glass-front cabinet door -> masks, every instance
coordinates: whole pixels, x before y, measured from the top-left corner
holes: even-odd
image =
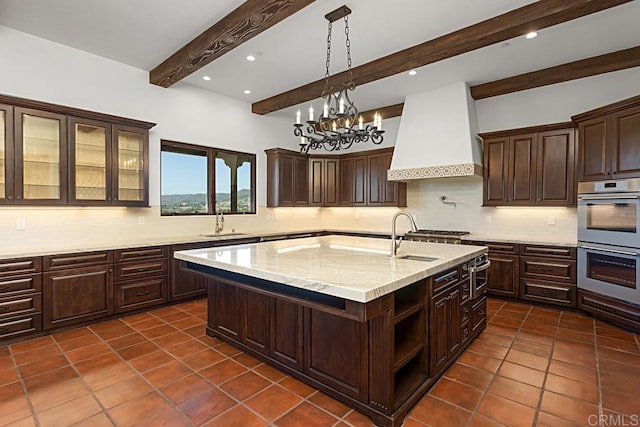
[[[148,170],[146,166],[148,161],[148,133],[142,129],[124,126],[113,126],[114,140],[115,163],[113,169],[115,177],[114,199],[118,205],[148,206]]]
[[[69,189],[70,203],[83,205],[110,204],[112,199],[111,170],[111,124],[103,122],[77,118],[70,118],[70,147],[69,156],[70,160]]]
[[[0,204],[9,203],[13,203],[14,196],[13,175],[13,164],[14,159],[13,152],[14,148],[13,135],[13,107],[6,105],[0,104]]]
[[[66,203],[67,197],[67,130],[66,116],[42,111],[20,108],[16,108],[14,112],[15,116],[15,151],[16,163],[15,186],[15,197],[17,203],[32,204],[36,202],[40,204],[59,204]]]

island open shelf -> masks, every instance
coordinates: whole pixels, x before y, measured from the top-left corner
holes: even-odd
[[[382,243],[387,248],[389,241],[343,236],[319,237],[178,252],[176,256],[188,268],[206,276],[208,289],[208,313],[207,334],[221,338],[257,358],[317,388],[372,418],[377,426],[398,427],[411,408],[486,325],[484,311],[473,317],[473,328],[460,322],[464,310],[469,313],[472,307],[484,307],[484,300],[447,299],[445,316],[441,316],[442,308],[432,304],[457,291],[459,296],[469,280],[465,272],[468,261],[487,250],[481,247],[407,242],[405,249],[417,253],[437,256],[440,261],[429,263],[391,258],[377,247]],[[388,270],[386,274],[370,274],[369,268]],[[463,335],[462,327],[473,330],[472,334]],[[451,343],[450,336],[460,337],[459,342]],[[306,275],[301,273],[305,268],[303,262],[309,263]]]

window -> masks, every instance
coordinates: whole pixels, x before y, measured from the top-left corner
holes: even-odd
[[[255,154],[244,153],[177,142],[161,140],[161,215],[184,215],[213,214],[218,211],[228,214],[255,213],[255,193],[256,183],[255,172],[256,158]]]

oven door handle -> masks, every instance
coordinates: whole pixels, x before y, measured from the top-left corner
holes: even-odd
[[[632,195],[613,195],[602,194],[598,195],[579,195],[576,197],[580,200],[603,200],[624,199],[636,199],[640,198],[640,195],[636,194]]]
[[[474,273],[479,272],[486,270],[490,267],[491,263],[490,261],[486,261],[486,262],[480,265],[481,266],[472,267],[472,270]]]
[[[589,250],[593,250],[612,253],[631,256],[638,257],[640,257],[640,253],[638,252],[624,251],[611,249],[581,244],[579,244],[578,247],[584,249]]]

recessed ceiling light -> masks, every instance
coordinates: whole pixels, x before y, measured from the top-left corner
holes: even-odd
[[[255,61],[256,59],[257,58],[253,55],[248,55],[246,58],[246,60],[251,61]]]
[[[415,70],[411,70],[407,73],[411,76],[415,76],[417,73],[417,71]]]
[[[245,90],[244,89],[244,94],[251,94],[251,90],[247,90],[249,89]]]
[[[206,75],[202,77],[204,79],[202,80],[209,81],[211,80],[211,77],[207,75]]]
[[[538,34],[537,32],[533,31],[528,33],[527,33],[525,37],[528,39],[532,39],[536,37]]]

